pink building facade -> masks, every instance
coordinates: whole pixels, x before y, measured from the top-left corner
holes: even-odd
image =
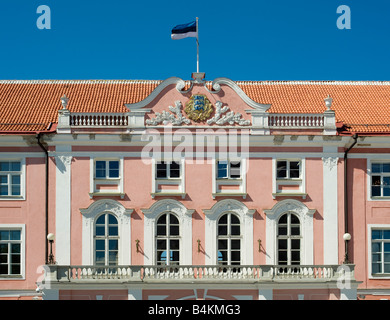
[[[70,81],[1,83],[3,102],[13,115],[3,115],[0,142],[0,299],[91,300],[195,300],[225,299],[252,300],[302,300],[387,299],[390,293],[390,156],[388,122],[384,116],[377,121],[370,115],[381,108],[366,108],[361,121],[353,123],[360,112],[352,107],[364,97],[375,105],[378,100],[390,98],[390,88],[388,83],[371,83],[369,89],[362,83],[329,83],[324,86],[310,83],[238,83],[222,77],[212,82],[203,80],[204,74],[194,74],[191,82],[173,78],[158,82]],[[35,101],[26,103],[22,97],[32,96]],[[28,110],[28,103],[41,110]],[[375,133],[366,128],[379,128]],[[269,90],[283,90],[269,94]]]

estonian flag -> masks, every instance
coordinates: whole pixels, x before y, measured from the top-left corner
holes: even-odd
[[[198,35],[197,30],[197,26],[196,21],[194,21],[189,23],[175,26],[172,30],[171,35],[172,40],[177,40],[189,37],[196,37],[196,39]]]

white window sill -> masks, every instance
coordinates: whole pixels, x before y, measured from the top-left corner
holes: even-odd
[[[217,197],[243,197],[241,198],[246,199],[247,193],[233,192],[219,192],[215,193],[212,193],[213,200],[214,199]]]
[[[187,194],[186,193],[176,192],[154,192],[156,193],[151,193],[151,195],[153,199],[157,196],[180,196],[183,200]]]
[[[272,193],[273,198],[275,199],[277,197],[285,197],[283,196],[290,197],[303,197],[301,198],[306,199],[307,195],[307,193],[295,192],[280,192],[276,193]]]
[[[122,199],[124,198],[125,194],[126,193],[118,192],[94,192],[89,194],[91,200],[94,197],[99,197],[114,196],[118,196]]]

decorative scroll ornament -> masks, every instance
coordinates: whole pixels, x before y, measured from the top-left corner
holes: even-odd
[[[222,107],[222,103],[218,100],[216,103],[216,112],[214,116],[206,122],[210,125],[214,123],[218,125],[222,125],[228,123],[232,125],[236,123],[240,125],[250,125],[250,120],[246,120],[241,118],[243,116],[239,113],[234,113],[233,111],[227,112],[230,108],[226,106]],[[225,113],[227,114],[221,117],[221,115]]]
[[[147,125],[157,125],[162,123],[166,126],[169,122],[170,123],[175,126],[179,126],[183,124],[184,123],[189,125],[191,121],[187,119],[182,115],[181,111],[182,105],[180,101],[175,101],[175,107],[169,106],[169,110],[173,113],[168,113],[170,112],[166,111],[165,110],[160,113],[156,112],[156,117],[151,119],[147,119],[146,122]]]
[[[192,96],[186,105],[185,111],[189,119],[190,119],[196,122],[203,122],[210,118],[211,115],[214,110],[214,109],[211,103],[205,95],[197,94]]]

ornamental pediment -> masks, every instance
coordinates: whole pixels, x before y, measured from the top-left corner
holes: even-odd
[[[162,126],[166,125],[181,126],[252,126],[250,113],[254,111],[265,112],[270,106],[257,103],[247,97],[245,93],[231,80],[224,78],[216,79],[213,83],[197,80],[186,82],[178,78],[169,78],[163,82],[146,98],[141,102],[125,105],[132,113],[145,114],[145,126]]]

